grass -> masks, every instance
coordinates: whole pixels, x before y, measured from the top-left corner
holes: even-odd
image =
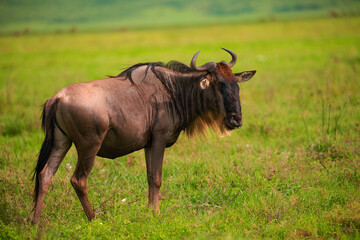
[[[197,28],[128,31],[119,33],[57,34],[33,35],[14,37],[0,37],[0,237],[6,239],[36,238],[55,239],[247,239],[271,238],[360,239],[360,174],[359,170],[360,112],[360,83],[358,78],[360,67],[360,17],[302,21],[221,25]],[[89,180],[89,198],[96,210],[97,220],[88,222],[69,180],[76,162],[76,150],[72,148],[58,170],[46,198],[40,226],[30,225],[33,187],[31,176],[44,135],[40,129],[40,105],[62,87],[74,82],[82,82],[117,74],[122,69],[137,62],[177,60],[188,63],[195,52],[200,49],[199,64],[209,61],[229,60],[229,55],[219,47],[226,47],[238,53],[239,60],[233,71],[258,70],[257,74],[250,82],[241,84],[244,127],[223,138],[211,132],[206,136],[188,140],[184,134],[173,147],[167,149],[164,164],[160,207],[162,214],[154,216],[147,206],[147,187],[144,155],[142,151],[114,160],[98,158]]]

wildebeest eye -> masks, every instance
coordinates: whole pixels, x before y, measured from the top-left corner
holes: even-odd
[[[200,88],[202,89],[206,89],[209,85],[210,83],[208,79],[206,78],[204,78],[204,79],[200,81]]]

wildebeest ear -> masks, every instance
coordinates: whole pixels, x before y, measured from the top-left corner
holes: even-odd
[[[256,71],[255,70],[253,71],[245,71],[240,73],[236,73],[235,75],[238,82],[245,82],[249,80],[255,75]]]
[[[200,88],[204,90],[205,89],[209,87],[210,83],[208,79],[206,78],[205,78],[201,80],[200,83]]]

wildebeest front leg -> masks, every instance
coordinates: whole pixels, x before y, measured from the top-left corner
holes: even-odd
[[[152,147],[145,149],[145,153],[147,170],[147,177],[149,189],[149,196],[148,194],[149,202],[149,206],[154,208],[155,212],[159,212],[159,193],[162,182],[162,165],[165,148],[166,144],[161,141],[156,141],[156,140],[152,142]]]

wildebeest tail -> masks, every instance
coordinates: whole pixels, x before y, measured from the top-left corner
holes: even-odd
[[[42,144],[42,146],[38,156],[38,160],[34,172],[33,179],[35,178],[34,201],[36,202],[39,192],[39,185],[40,181],[39,176],[40,173],[44,168],[48,160],[53,146],[54,136],[55,121],[57,100],[50,102],[48,99],[43,106],[42,119],[42,127],[45,132],[45,138]]]

